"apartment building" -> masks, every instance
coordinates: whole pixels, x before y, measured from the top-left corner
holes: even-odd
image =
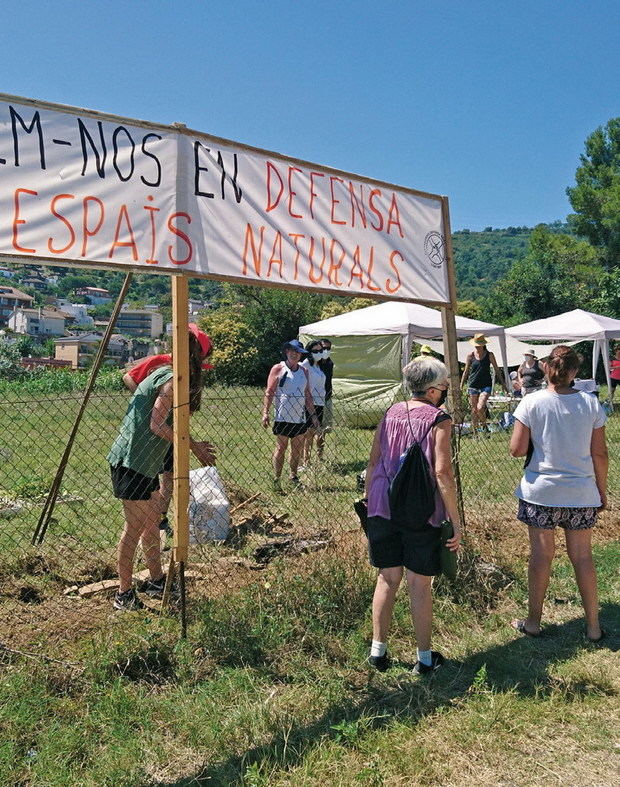
[[[16,308],[28,308],[34,300],[33,297],[11,286],[0,286],[0,326],[6,326],[10,316]]]
[[[162,334],[163,330],[163,318],[161,313],[147,309],[137,309],[123,308],[119,314],[115,326],[119,333],[130,336],[156,338]]]
[[[94,358],[96,354],[103,337],[97,333],[90,333],[79,336],[64,337],[55,340],[55,359],[65,361],[69,361],[73,369],[86,368]],[[121,366],[125,364],[128,358],[128,342],[121,336],[114,334],[110,339],[104,362],[107,365]]]
[[[38,309],[20,307],[13,310],[8,319],[8,328],[16,333],[34,336],[63,336],[65,332],[65,316],[63,312],[48,310],[39,307]]]

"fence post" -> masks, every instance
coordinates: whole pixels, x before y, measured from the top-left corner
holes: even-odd
[[[181,616],[182,638],[186,636],[185,592],[184,571],[188,554],[189,532],[188,512],[189,496],[189,421],[190,413],[189,390],[188,302],[188,278],[182,275],[174,275],[172,279],[173,339],[173,438],[174,473],[173,478],[174,523],[174,541],[172,562],[178,564],[181,596]]]

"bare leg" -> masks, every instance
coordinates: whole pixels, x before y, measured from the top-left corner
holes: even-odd
[[[282,435],[276,435],[276,446],[272,457],[272,461],[275,478],[279,479],[282,471],[285,454],[289,438]]]
[[[311,459],[312,447],[314,437],[316,433],[314,429],[308,429],[303,436],[304,440],[303,445],[303,461],[305,465],[309,464]]]
[[[528,569],[528,616],[525,621],[525,627],[527,631],[533,634],[539,633],[544,599],[549,582],[551,566],[555,551],[555,534],[553,530],[528,527],[531,550]]]
[[[416,642],[418,649],[424,651],[430,650],[431,644],[432,616],[432,577],[417,574],[407,569],[407,580],[409,592],[411,611],[414,626]]]
[[[378,576],[372,604],[373,640],[385,643],[392,618],[393,609],[397,592],[404,572],[402,567],[380,569]]]
[[[322,429],[317,435],[316,441],[317,443],[317,456],[319,460],[323,459],[324,448],[325,442],[325,434]]]
[[[593,561],[591,545],[591,529],[584,530],[565,530],[567,550],[569,557],[573,566],[584,609],[586,621],[586,632],[588,637],[592,639],[598,639],[602,633],[600,628],[596,570]]]
[[[289,462],[290,460],[290,472],[292,478],[297,476],[298,469],[304,444],[305,433],[291,439],[291,446]]]
[[[123,504],[125,519],[125,526],[118,547],[118,569],[120,581],[119,589],[121,593],[129,590],[132,586],[132,579],[135,554],[138,542],[146,531],[145,555],[152,578],[158,578],[162,575],[158,528],[159,506],[159,492],[154,492],[150,499],[137,501],[123,500]]]
[[[173,474],[171,471],[167,471],[160,474],[159,478],[160,482],[159,497],[160,495],[160,513],[162,517],[166,516],[171,500],[173,489]]]
[[[477,407],[477,415],[479,424],[482,429],[486,429],[486,417],[487,401],[490,395],[484,392],[479,395]]]
[[[479,394],[470,394],[469,397],[471,414],[472,422],[472,433],[474,433],[478,426],[478,402]]]

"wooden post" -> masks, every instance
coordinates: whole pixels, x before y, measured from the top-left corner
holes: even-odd
[[[173,444],[174,464],[173,487],[174,517],[174,535],[173,558],[175,562],[184,564],[187,560],[189,536],[188,509],[189,499],[189,420],[190,416],[189,393],[188,303],[188,278],[181,275],[172,276],[173,338],[173,421],[174,439]]]
[[[451,235],[448,197],[442,197],[442,213],[447,272],[450,304],[441,307],[443,344],[445,353],[444,357],[449,371],[450,385],[449,400],[450,408],[454,416],[455,423],[459,424],[463,422],[462,411],[462,403],[460,387],[460,374],[458,358],[455,318],[456,310],[456,282]]]

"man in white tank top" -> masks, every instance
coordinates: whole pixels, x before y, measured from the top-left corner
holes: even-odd
[[[275,412],[273,429],[277,442],[272,458],[274,473],[274,488],[281,492],[280,479],[287,447],[290,440],[290,480],[294,483],[300,482],[297,475],[306,429],[306,409],[310,415],[311,421],[315,429],[319,428],[309,384],[307,371],[299,364],[307,352],[298,340],[294,339],[284,345],[283,350],[286,360],[273,366],[269,374],[264,399],[262,421],[263,428],[268,428],[271,404],[275,401]]]

